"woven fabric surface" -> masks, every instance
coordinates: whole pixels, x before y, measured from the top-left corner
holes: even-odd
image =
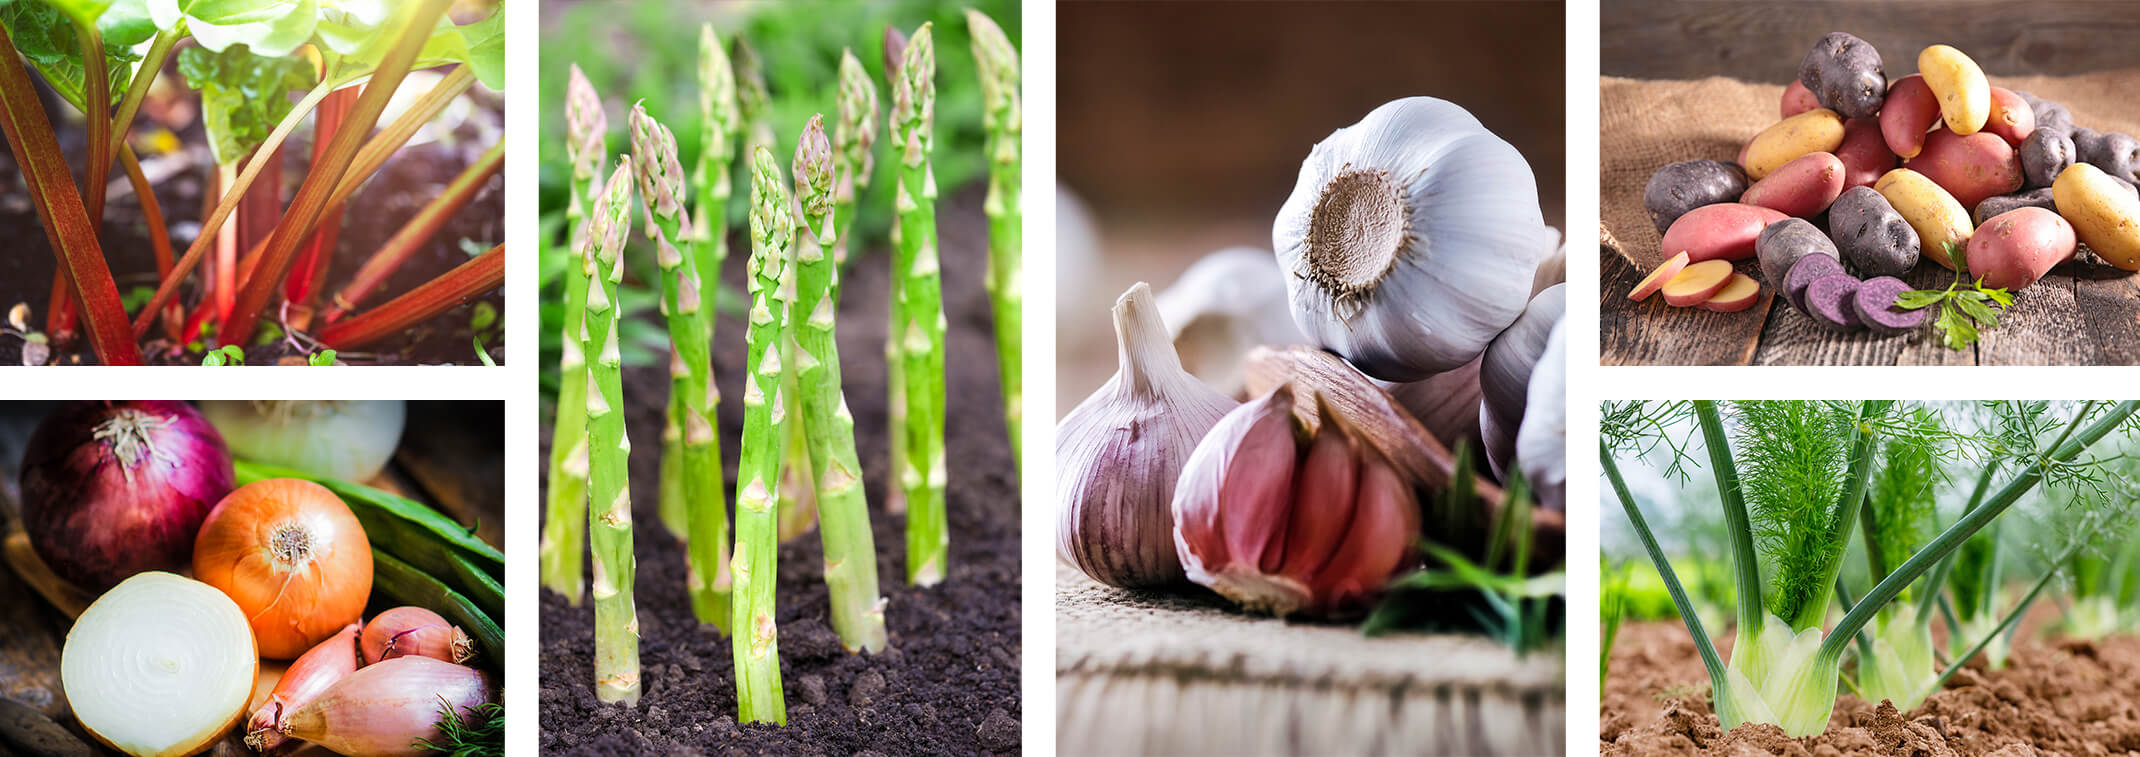
[[[1740,148],[1766,127],[1779,120],[1783,85],[1750,83],[1726,78],[1670,81],[1602,77],[1600,85],[1600,159],[1601,245],[1624,256],[1638,270],[1648,270],[1661,263],[1660,236],[1643,209],[1642,194],[1653,172],[1672,162],[1700,159],[1734,161]],[[1991,71],[1992,85],[2034,94],[2066,105],[2077,125],[2101,131],[2140,134],[2140,68],[2064,77],[2001,77]],[[1908,74],[1889,71],[1890,78]]]
[[[1133,592],[1097,584],[1071,567],[1058,565],[1056,612],[1058,750],[1064,754],[1558,754],[1564,737],[1563,655],[1557,648],[1522,657],[1483,637],[1459,634],[1362,636],[1356,625],[1294,622],[1237,613],[1213,598]]]

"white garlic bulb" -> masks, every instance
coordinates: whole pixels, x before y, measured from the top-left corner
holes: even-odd
[[[1479,355],[1525,308],[1538,264],[1554,252],[1560,234],[1542,221],[1534,175],[1522,155],[1457,105],[1427,96],[1387,102],[1354,126],[1340,129],[1314,147],[1274,224],[1273,241],[1291,299],[1293,316],[1303,332],[1374,378],[1405,383],[1463,365]]]
[[[1533,298],[1513,324],[1494,339],[1485,352],[1479,378],[1483,398],[1478,419],[1485,445],[1485,456],[1496,476],[1504,476],[1515,456],[1516,434],[1523,420],[1533,374],[1553,330],[1563,319],[1566,305],[1565,284],[1557,284],[1546,288]]]
[[[1284,346],[1309,342],[1288,314],[1284,276],[1269,251],[1251,247],[1233,247],[1214,252],[1193,263],[1157,299],[1184,369],[1219,391],[1232,396],[1239,396],[1245,387],[1244,358],[1256,346]]]
[[[1566,410],[1565,405],[1566,353],[1565,322],[1555,325],[1531,376],[1527,404],[1516,440],[1516,462],[1540,506],[1553,510],[1563,510],[1566,478]]]
[[[1063,418],[1056,431],[1058,554],[1101,583],[1132,588],[1183,583],[1186,579],[1173,542],[1172,497],[1182,466],[1199,441],[1238,403],[1208,387],[1182,369],[1148,285],[1140,281],[1118,300],[1112,310],[1118,343],[1119,369],[1115,376]]]

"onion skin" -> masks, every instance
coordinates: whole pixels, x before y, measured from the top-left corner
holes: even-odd
[[[405,656],[423,656],[454,663],[464,663],[473,656],[473,640],[460,628],[452,625],[437,613],[421,607],[403,606],[382,612],[363,628],[360,645],[365,663],[370,664]]]
[[[39,424],[22,460],[23,526],[37,555],[63,580],[99,593],[129,576],[149,570],[180,571],[189,563],[195,536],[212,507],[235,486],[231,460],[221,435],[195,410],[180,401],[79,401],[65,403]],[[96,438],[102,428],[107,438]]]
[[[292,659],[347,625],[358,622],[370,594],[373,568],[369,542],[355,516],[337,496],[319,484],[295,479],[267,479],[238,488],[217,505],[201,528],[193,556],[195,577],[227,593],[247,614],[263,658]]]
[[[283,715],[303,707],[360,667],[357,644],[359,625],[351,624],[297,658],[280,679],[266,701],[254,711],[247,727],[246,745],[253,750],[264,752],[280,745],[289,739],[279,729]]]
[[[361,668],[282,720],[283,734],[308,741],[349,757],[398,757],[424,754],[412,744],[420,739],[440,739],[436,724],[447,705],[464,712],[493,701],[493,689],[487,677],[475,669],[426,657],[399,657]]]

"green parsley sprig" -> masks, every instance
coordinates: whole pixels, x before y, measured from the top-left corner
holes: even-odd
[[[1944,246],[1949,259],[1956,263],[1956,279],[1947,288],[1940,290],[1914,290],[1902,292],[1897,296],[1894,306],[1906,310],[1917,310],[1938,304],[1940,311],[1933,324],[1943,333],[1945,344],[1949,349],[1962,350],[1976,343],[1982,329],[1996,327],[1999,311],[2012,305],[2012,297],[2004,288],[1984,288],[1981,280],[1968,277],[1963,248],[1959,245],[1948,241]]]

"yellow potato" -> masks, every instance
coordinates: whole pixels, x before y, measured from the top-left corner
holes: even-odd
[[[1949,129],[1957,135],[1966,136],[1980,131],[1988,120],[1992,104],[1989,82],[1982,70],[1973,60],[1956,48],[1945,45],[1934,45],[1923,50],[1918,57],[1918,68],[1926,83],[1937,98],[1943,118]]]
[[[1877,181],[1874,187],[1917,233],[1922,255],[1950,269],[1955,269],[1955,264],[1948,254],[1947,246],[1950,242],[1958,253],[1963,250],[1972,232],[1973,226],[1969,213],[1952,195],[1921,173],[1905,168],[1890,171]]]
[[[2059,174],[2053,185],[2053,199],[2060,215],[2073,226],[2079,240],[2112,265],[2128,271],[2140,270],[2140,198],[2094,165],[2077,162]]]
[[[1742,152],[1742,165],[1751,179],[1758,181],[1790,161],[1808,154],[1823,152],[1833,152],[1841,146],[1845,132],[1842,118],[1834,110],[1816,108],[1777,122],[1756,135]]]

